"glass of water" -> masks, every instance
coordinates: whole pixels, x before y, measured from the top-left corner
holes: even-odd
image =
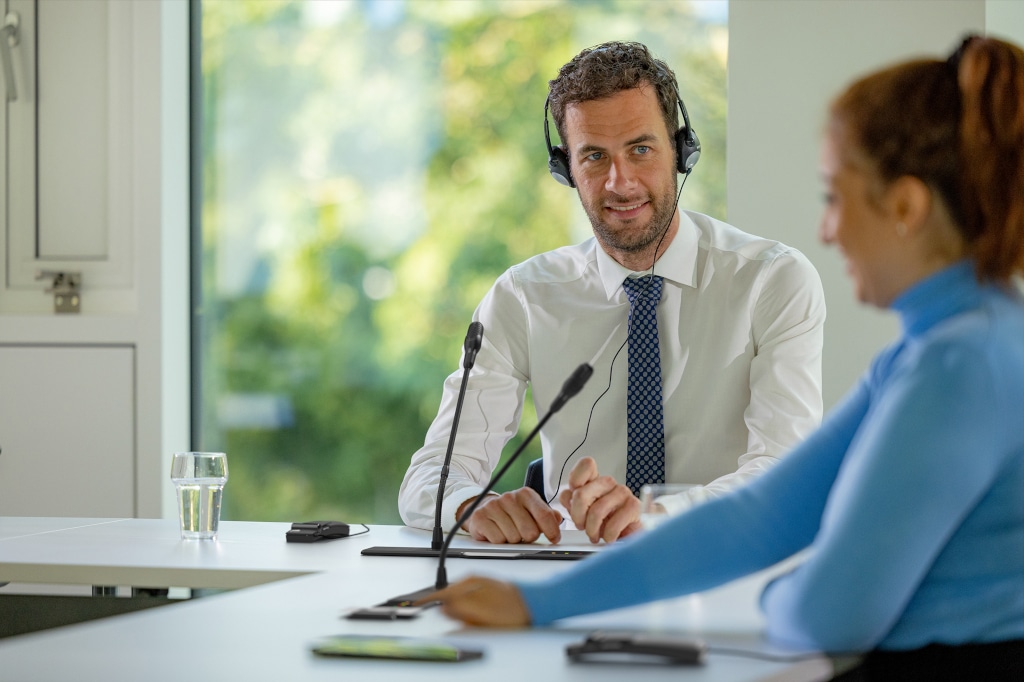
[[[223,489],[228,477],[228,466],[225,453],[201,452],[174,452],[171,471],[171,479],[176,488],[181,535],[182,539],[214,539],[218,531]]]

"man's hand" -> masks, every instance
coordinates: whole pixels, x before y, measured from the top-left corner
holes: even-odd
[[[508,543],[514,544],[535,542],[543,533],[551,543],[557,543],[560,539],[561,514],[550,507],[533,489],[524,487],[498,496],[488,496],[465,524],[467,530],[474,539],[497,544]],[[469,500],[459,507],[458,518],[473,500]]]
[[[596,543],[600,541],[611,542],[628,535],[640,529],[640,502],[625,485],[617,483],[612,477],[599,475],[596,463],[591,457],[584,457],[570,471],[567,488],[560,495],[559,500],[568,511],[577,528],[585,531],[591,542]]]
[[[522,627],[530,624],[530,614],[517,588],[509,583],[478,577],[470,577],[420,599],[417,603],[421,605],[437,601],[441,602],[442,611],[448,616],[474,626],[513,627]]]

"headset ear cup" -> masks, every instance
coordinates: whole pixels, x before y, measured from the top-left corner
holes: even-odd
[[[549,171],[553,178],[561,184],[574,189],[575,183],[571,175],[569,160],[567,155],[561,147],[553,147],[550,149],[548,162]]]
[[[675,136],[676,142],[677,168],[679,173],[686,174],[690,172],[696,164],[700,157],[700,142],[696,135],[688,127],[684,126],[677,131]]]

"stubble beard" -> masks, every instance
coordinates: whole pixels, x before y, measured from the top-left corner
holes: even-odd
[[[603,207],[608,196],[600,197],[592,203],[583,202],[583,207],[590,221],[596,237],[606,250],[615,250],[626,253],[640,253],[653,247],[666,231],[671,221],[676,208],[674,198],[675,186],[670,187],[657,197],[649,196],[645,199],[650,202],[654,212],[647,224],[642,226],[627,224],[614,228],[603,219]],[[644,199],[635,200],[617,195],[610,195],[613,202],[621,204],[638,203]]]

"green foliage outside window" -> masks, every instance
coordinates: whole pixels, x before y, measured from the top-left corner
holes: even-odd
[[[548,81],[581,48],[608,40],[640,40],[674,68],[704,152],[683,193],[680,205],[724,218],[725,18],[706,15],[724,3],[524,0],[407,0],[291,2],[260,0],[204,0],[202,6],[202,300],[200,311],[201,447],[227,451],[232,465],[224,518],[252,520],[340,519],[352,522],[398,523],[396,496],[402,476],[437,410],[443,378],[457,368],[461,344],[474,307],[502,270],[537,253],[581,240],[591,232],[575,195],[547,175],[541,116]],[[526,461],[540,455],[536,448],[503,482],[502,490],[520,486]],[[521,434],[537,423],[532,408],[525,409]]]

